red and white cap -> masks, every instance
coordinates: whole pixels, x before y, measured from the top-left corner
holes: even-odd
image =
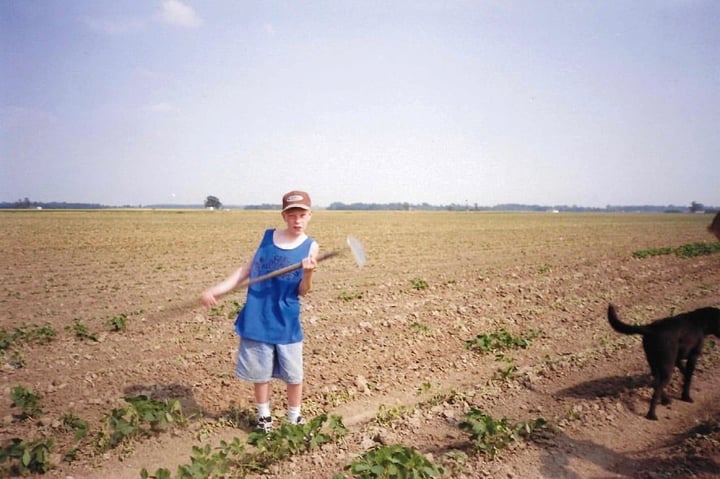
[[[283,196],[282,201],[282,212],[292,208],[299,208],[307,210],[311,210],[311,200],[309,196],[306,192],[294,190],[287,193]]]

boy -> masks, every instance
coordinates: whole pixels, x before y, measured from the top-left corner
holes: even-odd
[[[267,432],[272,431],[272,418],[270,410],[270,378],[279,378],[287,384],[287,419],[290,424],[301,424],[305,422],[300,413],[303,376],[303,333],[300,319],[301,297],[311,289],[313,271],[317,264],[319,245],[305,231],[312,216],[310,195],[302,191],[290,191],[283,196],[281,213],[286,225],[285,229],[267,229],[253,258],[235,271],[223,281],[202,292],[201,301],[207,306],[216,306],[218,298],[249,280],[292,264],[302,262],[302,268],[277,277],[265,280],[248,287],[246,302],[235,321],[235,331],[241,338],[239,348],[236,374],[239,378],[253,383],[258,418],[257,429]]]

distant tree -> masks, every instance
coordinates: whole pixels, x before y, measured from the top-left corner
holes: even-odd
[[[206,200],[205,201],[205,207],[208,208],[220,209],[222,205],[222,204],[219,199],[215,196],[207,196]]]
[[[22,209],[26,209],[31,208],[32,204],[28,197],[23,198],[25,199],[19,199],[15,204],[15,208]]]
[[[691,213],[700,212],[704,211],[704,205],[700,203],[693,201],[689,209]]]

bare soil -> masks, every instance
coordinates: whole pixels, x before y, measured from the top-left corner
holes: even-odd
[[[639,338],[615,334],[606,322],[606,306],[612,301],[625,321],[644,323],[676,312],[720,304],[720,255],[680,258],[672,254],[636,259],[633,251],[714,240],[705,229],[711,219],[702,215],[557,214],[316,212],[309,230],[324,250],[341,249],[346,234],[356,235],[364,244],[369,263],[359,270],[349,254],[322,264],[304,304],[306,384],[303,411],[308,418],[321,413],[340,415],[349,432],[345,440],[278,463],[257,477],[333,478],[359,454],[380,443],[408,445],[444,467],[448,478],[707,478],[720,476],[720,347],[710,338],[693,380],[693,404],[679,400],[679,373],[671,386],[672,405],[658,407],[659,421],[646,420],[651,383]],[[249,428],[231,423],[227,418],[253,412],[252,387],[233,377],[237,338],[233,332],[233,312],[243,300],[243,291],[228,296],[218,311],[199,306],[198,294],[251,256],[264,228],[282,225],[276,212],[117,211],[0,213],[0,248],[3,252],[0,293],[0,327],[7,332],[23,325],[51,325],[58,335],[47,345],[18,342],[5,351],[0,370],[0,440],[54,438],[54,466],[44,478],[138,478],[142,468],[153,471],[189,463],[192,447],[247,436]],[[87,421],[96,432],[111,409],[125,405],[123,397],[140,394],[156,399],[180,398],[189,424],[100,453],[86,440],[71,463],[61,458],[76,442],[60,421],[69,411]],[[552,430],[535,441],[518,441],[493,459],[473,452],[469,436],[457,426],[471,407],[513,422],[546,419]],[[504,352],[507,361],[466,348],[466,341],[503,329],[518,337],[540,330],[528,347]],[[21,420],[10,393],[18,384],[42,395],[42,417]],[[283,385],[273,384],[273,414],[283,416],[285,406]],[[107,320],[125,314],[127,331],[111,332]],[[85,324],[97,340],[79,338],[72,327]],[[505,377],[498,372],[510,364],[517,368]]]

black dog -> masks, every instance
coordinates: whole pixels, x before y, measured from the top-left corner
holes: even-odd
[[[674,366],[678,367],[684,377],[682,400],[692,402],[690,395],[690,384],[697,360],[702,352],[705,336],[712,334],[720,338],[720,309],[711,307],[702,308],[689,312],[657,320],[647,325],[630,325],[620,321],[612,304],[608,308],[608,320],[613,329],[624,334],[639,334],[643,336],[643,346],[653,379],[654,390],[649,410],[646,417],[653,420],[658,420],[655,411],[659,399],[665,405],[671,402],[664,390],[672,376]],[[684,366],[682,360],[686,360]]]

